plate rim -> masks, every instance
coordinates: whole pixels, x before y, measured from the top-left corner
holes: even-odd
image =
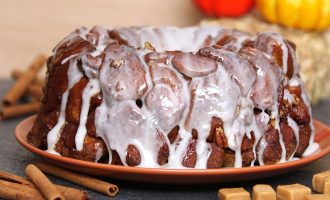
[[[36,116],[35,114],[24,119],[18,123],[15,129],[15,137],[19,144],[29,151],[40,156],[44,159],[48,160],[49,159],[74,166],[80,166],[86,168],[101,170],[111,170],[115,172],[137,174],[145,174],[151,175],[155,174],[160,175],[176,175],[181,176],[192,175],[192,176],[196,175],[200,176],[201,175],[205,176],[212,175],[226,175],[227,173],[234,174],[245,174],[261,172],[266,172],[270,170],[282,170],[288,168],[297,167],[305,165],[313,162],[325,156],[330,153],[330,145],[320,151],[315,153],[311,155],[298,160],[288,162],[269,165],[248,167],[234,168],[203,169],[179,169],[157,168],[132,167],[90,162],[67,157],[60,156],[49,153],[43,150],[37,148],[29,144],[24,138],[25,134],[19,131],[20,127],[30,123],[30,121],[35,120]],[[319,131],[326,131],[330,132],[330,128],[321,122],[317,120],[313,119],[313,123],[317,124],[323,128]]]

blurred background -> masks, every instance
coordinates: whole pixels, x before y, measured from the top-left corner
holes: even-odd
[[[202,19],[202,15],[192,3],[191,0],[109,0],[96,0],[92,1],[86,0],[59,0],[55,1],[49,0],[0,0],[0,58],[1,62],[0,73],[0,77],[9,77],[11,69],[25,67],[33,58],[37,54],[42,52],[50,54],[52,49],[60,40],[78,27],[82,26],[91,27],[94,25],[117,26],[146,25],[162,26],[166,25],[183,26],[195,25]]]
[[[29,62],[39,53],[51,54],[52,48],[65,36],[78,27],[85,26],[89,28],[94,25],[117,26],[137,26],[142,25],[163,26],[167,25],[180,27],[197,25],[210,26],[220,26],[239,29],[252,33],[263,31],[274,31],[279,32],[292,41],[296,43],[298,56],[300,60],[302,75],[314,103],[321,99],[330,96],[330,34],[328,28],[330,24],[330,0],[311,0],[307,1],[301,0],[294,1],[286,0],[275,0],[271,1],[263,0],[168,0],[96,0],[92,1],[84,0],[59,0],[55,1],[47,0],[0,0],[0,58],[1,62],[0,73],[0,78],[10,78],[13,69],[25,69]]]

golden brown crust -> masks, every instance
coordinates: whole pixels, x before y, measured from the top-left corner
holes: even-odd
[[[159,139],[161,144],[162,144],[159,149],[157,156],[157,161],[159,165],[163,165],[167,163],[168,163],[168,158],[170,153],[169,150],[168,144],[167,144],[165,139],[162,133],[158,132],[158,137],[159,135],[158,139]]]
[[[299,143],[297,149],[295,153],[295,156],[300,157],[302,156],[307,147],[308,147],[311,135],[312,130],[309,124],[304,124],[306,125],[299,125],[300,130],[299,131]]]
[[[197,160],[197,155],[196,150],[197,140],[193,138],[191,138],[189,142],[189,144],[182,160],[182,165],[189,168],[194,168],[196,164]]]
[[[75,37],[69,43],[65,42],[57,46],[56,54],[49,58],[47,64],[47,73],[45,85],[43,88],[44,95],[42,99],[42,106],[38,113],[37,118],[27,138],[30,143],[35,146],[42,149],[47,149],[47,134],[56,124],[59,117],[60,109],[63,93],[67,90],[68,84],[68,74],[69,62],[62,63],[63,59],[71,55],[95,50],[95,47],[87,41],[79,37]],[[84,75],[70,90],[67,103],[66,112],[66,125],[62,128],[59,140],[54,149],[64,156],[71,157],[83,160],[96,161],[98,155],[102,157],[107,155],[107,149],[102,139],[95,137],[95,126],[91,122],[93,114],[88,118],[90,119],[87,128],[88,135],[85,137],[82,151],[77,151],[75,147],[75,133],[79,124],[80,116],[80,110],[82,102],[82,92],[88,82],[88,78]],[[90,112],[94,112],[95,108],[100,104],[100,97],[91,100]]]
[[[163,143],[163,144],[160,148],[158,152],[158,154],[157,161],[159,165],[163,165],[167,163],[168,163],[169,152],[169,148],[167,144],[165,143]]]
[[[278,130],[274,129],[273,127],[269,127],[269,128],[266,132],[264,137],[267,143],[267,145],[264,150],[262,155],[263,161],[265,165],[274,164],[280,161],[282,153],[282,149],[280,143],[279,133]],[[259,143],[257,146],[257,149],[259,149]]]
[[[179,126],[178,124],[177,126],[176,126],[172,129],[168,135],[168,138],[170,142],[170,144],[173,144],[176,139],[177,139],[180,127]]]
[[[131,145],[128,145],[126,156],[126,162],[128,166],[136,166],[140,164],[141,162],[141,156],[139,151],[135,145],[129,144]]]
[[[243,166],[250,166],[253,160],[255,160],[255,158],[253,150],[255,141],[255,137],[253,132],[250,133],[250,138],[248,138],[246,134],[244,135],[241,146],[242,165]]]
[[[308,108],[303,101],[300,100],[297,104],[293,104],[290,114],[290,115],[294,121],[295,120],[298,124],[306,124],[310,122],[310,117],[309,113]]]
[[[111,164],[116,165],[123,165],[123,164],[117,151],[113,150],[112,151],[112,159]]]
[[[50,57],[48,60],[47,78],[43,90],[44,95],[42,99],[42,105],[38,113],[36,121],[27,137],[28,142],[34,146],[43,149],[47,149],[47,135],[50,130],[54,127],[57,122],[59,114],[60,107],[62,96],[67,88],[68,81],[67,78],[67,72],[69,65],[67,64],[56,66],[53,65],[52,62],[53,57]]]
[[[232,150],[228,148],[226,149],[225,150],[225,156],[224,167],[234,167],[235,159],[235,152]]]
[[[208,159],[207,163],[207,167],[208,169],[219,168],[223,167],[225,158],[225,154],[223,148],[222,148],[214,143],[211,143],[211,153]]]
[[[55,150],[61,154],[63,156],[75,158],[81,160],[95,162],[98,155],[96,154],[101,153],[101,157],[106,155],[107,153],[107,149],[102,139],[98,138],[91,137],[87,135],[86,136],[84,140],[84,145],[82,150],[81,151],[77,151],[75,145],[75,134],[79,126],[72,123],[67,123],[63,128],[58,142],[56,143]],[[102,158],[97,158],[100,159]]]
[[[83,96],[82,94],[84,89],[88,82],[88,78],[87,77],[83,77],[70,89],[68,99],[66,106],[66,121],[69,123],[79,124],[80,119],[80,115],[83,98]]]
[[[222,120],[221,119],[216,117],[212,117],[210,133],[207,139],[208,142],[213,142],[213,141],[219,146],[223,148],[228,148],[228,142],[226,137],[224,133],[223,124]]]
[[[284,123],[280,123],[280,128],[282,136],[286,151],[286,159],[288,160],[292,155],[295,151],[297,146],[297,140],[296,138],[293,130],[288,124]]]

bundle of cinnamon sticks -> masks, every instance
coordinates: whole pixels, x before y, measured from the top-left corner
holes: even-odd
[[[42,87],[44,81],[38,78],[37,75],[42,68],[45,64],[47,60],[47,56],[43,54],[40,54],[32,61],[25,71],[14,70],[12,73],[12,77],[15,81],[15,82],[6,94],[3,99],[2,106],[0,110],[0,120],[20,116],[22,115],[36,113],[38,110],[40,105],[40,101],[42,97]],[[19,103],[22,97],[27,97],[28,102],[23,103]]]
[[[119,190],[117,186],[113,184],[67,170],[45,163],[37,163],[35,164],[30,164],[26,166],[25,171],[28,179],[6,172],[0,170],[0,198],[9,199],[28,199],[41,200],[45,199],[58,200],[84,200],[89,198],[86,191],[74,188],[53,184],[44,173],[50,174],[77,184],[112,197],[116,195]]]

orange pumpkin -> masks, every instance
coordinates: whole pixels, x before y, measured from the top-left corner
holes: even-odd
[[[284,26],[289,27],[299,28],[305,30],[324,30],[330,26],[330,0],[257,0],[256,2],[257,8],[265,19],[270,22],[274,23],[278,23]]]

